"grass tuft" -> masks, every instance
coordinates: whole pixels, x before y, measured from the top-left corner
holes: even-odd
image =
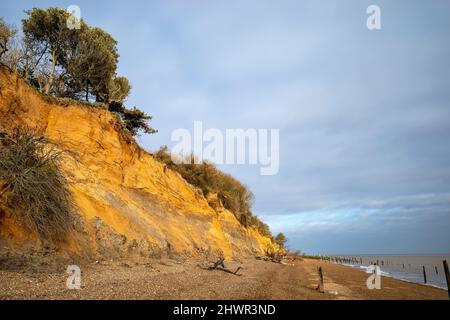
[[[42,237],[55,240],[60,239],[66,234],[72,225],[73,221],[72,211],[74,207],[68,185],[58,166],[61,155],[54,144],[49,143],[44,137],[38,135],[30,129],[15,129],[11,135],[0,131],[0,201],[10,208],[14,219],[21,223],[24,227],[36,230]]]

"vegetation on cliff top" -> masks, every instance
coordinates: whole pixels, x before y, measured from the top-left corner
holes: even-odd
[[[142,131],[149,134],[157,132],[147,124],[152,118],[136,107],[129,109],[123,105],[131,90],[131,85],[127,78],[116,74],[119,56],[117,48],[117,41],[109,34],[100,28],[88,26],[83,20],[76,21],[79,25],[75,28],[69,28],[68,23],[73,17],[65,10],[57,8],[40,9],[35,8],[26,12],[28,17],[22,20],[23,37],[19,36],[15,27],[6,23],[0,18],[0,62],[14,70],[33,86],[42,93],[51,96],[89,102],[93,101],[109,106],[113,103],[122,107],[118,113],[126,128],[133,136]]]
[[[193,156],[188,156],[187,161],[182,161],[185,163],[177,164],[173,162],[167,146],[163,146],[158,151],[154,153],[155,158],[177,172],[190,184],[200,189],[205,197],[211,194],[216,194],[225,208],[231,211],[244,227],[255,227],[261,234],[272,238],[269,227],[256,216],[252,213],[251,208],[254,198],[253,193],[243,184],[232,176],[221,171],[212,163],[205,161],[199,164],[195,163]]]

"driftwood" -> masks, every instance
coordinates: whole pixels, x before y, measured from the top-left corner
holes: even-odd
[[[235,271],[230,270],[225,267],[224,262],[225,259],[221,257],[217,261],[213,263],[213,265],[205,269],[207,270],[218,270],[232,274],[237,276],[241,276],[241,274],[238,274],[239,270],[243,268],[239,266]],[[202,268],[204,269],[206,268]]]
[[[214,270],[218,270],[226,272],[237,276],[241,276],[241,274],[238,274],[238,271],[242,268],[239,266],[234,272],[225,268],[217,268]]]
[[[214,265],[208,268],[211,270],[214,270],[218,268],[219,266],[223,268],[225,268],[224,264],[224,260],[226,259],[223,258],[219,258],[215,263],[214,261]]]

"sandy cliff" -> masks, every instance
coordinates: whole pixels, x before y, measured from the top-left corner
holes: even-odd
[[[210,250],[220,250],[229,258],[261,253],[270,242],[268,238],[261,236],[256,230],[244,228],[230,211],[221,208],[214,210],[205,198],[173,171],[165,167],[118,130],[118,123],[115,115],[102,108],[42,96],[16,75],[5,68],[0,66],[0,125],[6,132],[18,126],[30,126],[58,145],[65,152],[61,167],[71,183],[71,188],[77,207],[76,213],[78,220],[76,230],[70,233],[64,243],[57,244],[54,250],[65,256],[81,256],[95,259],[99,257],[112,258],[131,256],[157,256],[163,254],[180,254],[195,255]],[[0,205],[0,247],[12,254],[28,249],[38,250],[42,244],[36,235],[21,228],[11,217],[11,212]]]

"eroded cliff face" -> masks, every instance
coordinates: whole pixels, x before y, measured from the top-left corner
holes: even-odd
[[[231,212],[221,207],[213,209],[206,199],[176,173],[154,159],[152,155],[144,151],[117,129],[118,125],[115,115],[104,109],[78,103],[62,101],[42,96],[16,75],[4,67],[0,67],[0,126],[7,132],[20,125],[33,128],[58,145],[65,152],[61,167],[69,181],[76,204],[77,226],[67,237],[65,242],[57,244],[55,248],[62,255],[87,257],[92,259],[136,256],[149,257],[165,254],[177,254],[196,255],[208,251],[220,250],[228,258],[262,253],[266,247],[272,245],[269,238],[261,236],[256,230],[244,228]],[[4,206],[0,218],[0,245],[17,253],[26,248],[40,251],[42,244],[36,235],[21,228],[11,217],[11,213]]]

